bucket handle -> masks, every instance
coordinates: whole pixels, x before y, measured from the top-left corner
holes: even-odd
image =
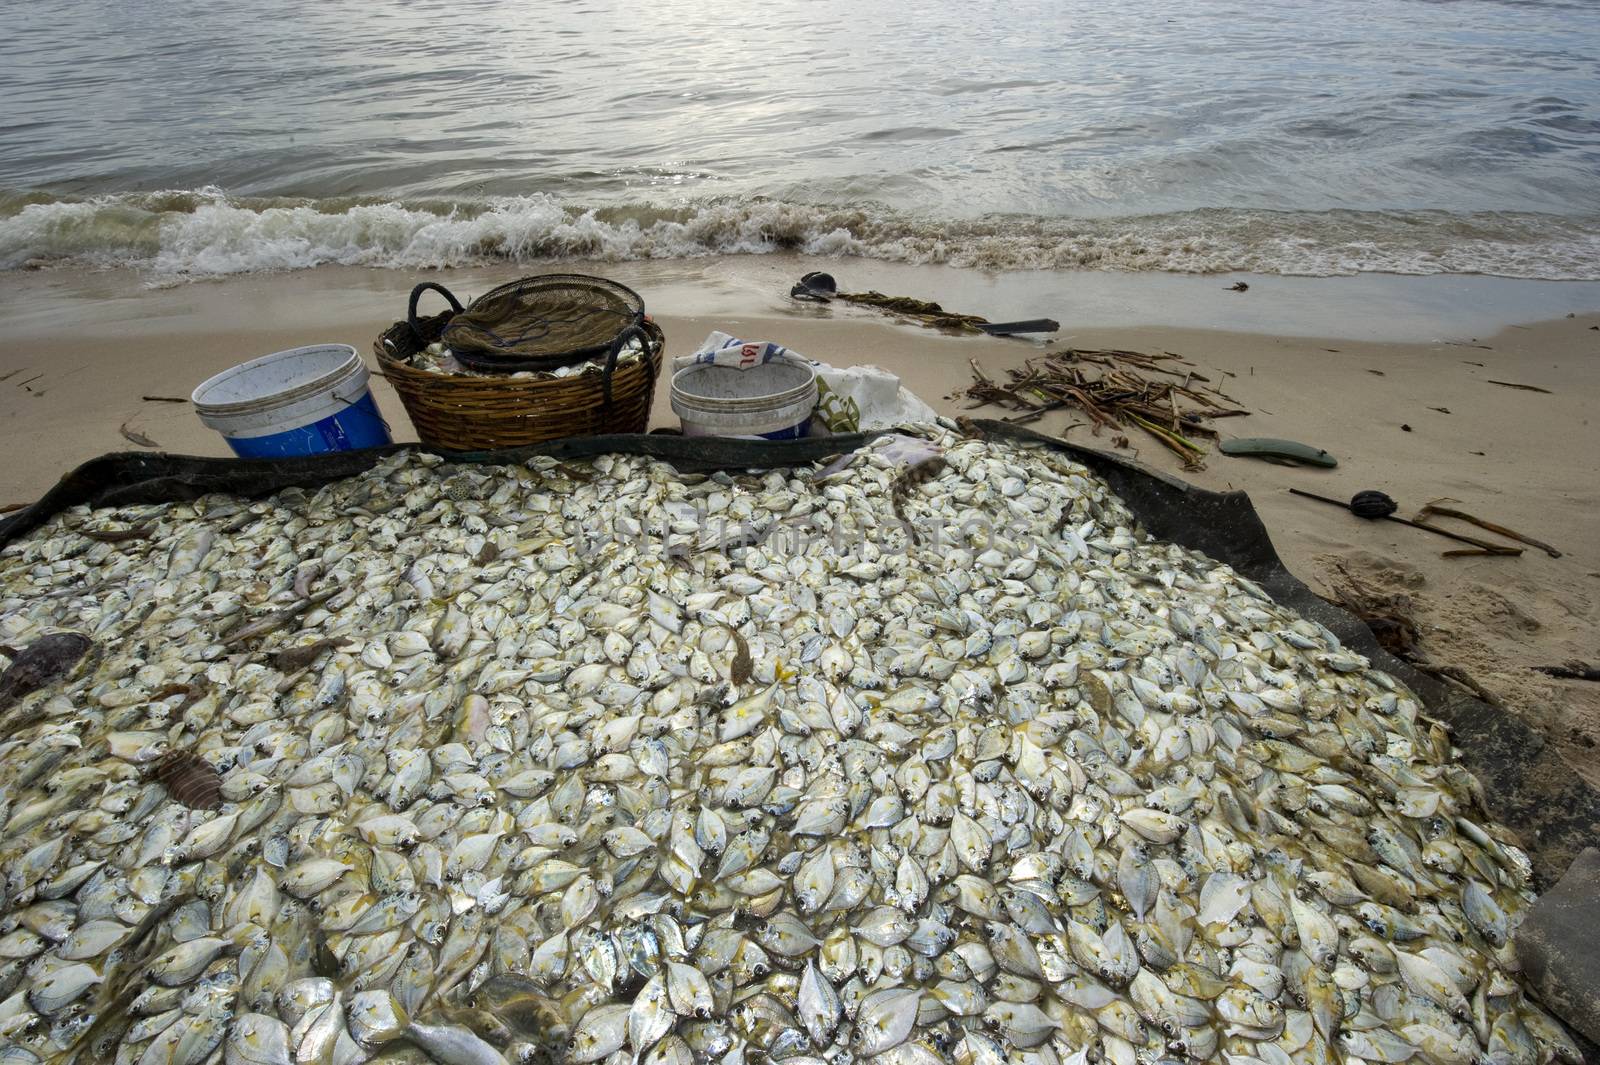
[[[621,352],[628,342],[635,337],[639,338],[648,358],[651,341],[648,333],[638,321],[622,330],[610,345],[602,374],[603,400],[605,407],[609,408],[612,403],[612,380],[616,365]]]
[[[420,346],[426,346],[429,342],[418,327],[417,310],[420,298],[425,291],[432,290],[442,295],[449,302],[453,315],[463,312],[463,304],[443,285],[430,281],[420,283],[414,287],[410,295],[407,320]]]

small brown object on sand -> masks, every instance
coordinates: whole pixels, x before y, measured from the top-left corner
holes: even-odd
[[[1396,657],[1435,677],[1453,682],[1491,705],[1501,705],[1501,701],[1484,688],[1460,665],[1434,662],[1420,645],[1420,631],[1414,619],[1412,599],[1404,593],[1380,590],[1354,576],[1342,561],[1333,566],[1341,583],[1328,582],[1330,593],[1322,598],[1350,613],[1367,625],[1380,647]]]
[[[1347,611],[1366,624],[1381,647],[1398,658],[1410,660],[1417,651],[1419,632],[1413,619],[1411,599],[1403,593],[1382,592],[1356,578],[1341,564],[1338,568],[1342,584],[1330,586],[1329,601]]]
[[[129,429],[128,424],[124,422],[119,428],[121,435],[126,439],[138,446],[153,448],[160,448],[159,443],[137,431]]]
[[[1536,666],[1532,668],[1536,671],[1555,678],[1562,679],[1600,682],[1600,668],[1596,668],[1580,661],[1576,661],[1560,666]]]
[[[1435,515],[1451,517],[1468,522],[1488,531],[1529,545],[1543,550],[1552,558],[1561,558],[1563,553],[1547,543],[1532,538],[1501,525],[1474,516],[1466,512],[1440,505],[1450,500],[1441,498],[1425,505],[1418,513],[1416,520],[1420,522],[1426,522]]]

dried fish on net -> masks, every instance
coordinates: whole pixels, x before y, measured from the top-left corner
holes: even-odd
[[[643,457],[454,468],[427,454],[395,454],[361,477],[254,502],[219,497],[91,515],[150,528],[148,541],[86,545],[68,511],[0,552],[0,639],[19,644],[69,623],[105,649],[94,665],[20,697],[35,718],[3,741],[6,953],[0,967],[8,1060],[207,1061],[352,1061],[403,1054],[443,1062],[988,1061],[1576,1060],[1577,1047],[1520,986],[1508,939],[1531,897],[1528,857],[1482,813],[1475,783],[1407,689],[1219,563],[1143,535],[1105,483],[1056,452],[936,433],[942,461],[909,469],[881,444],[840,468],[687,476]],[[220,809],[190,810],[139,771],[172,750],[190,751],[220,776]],[[282,674],[278,652],[330,640],[297,678]]]

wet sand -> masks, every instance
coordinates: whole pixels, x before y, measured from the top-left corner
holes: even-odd
[[[1484,278],[1249,279],[1249,292],[1225,292],[1233,278],[1097,274],[980,275],[976,272],[776,257],[607,265],[596,269],[638,288],[668,336],[669,355],[687,354],[713,329],[776,342],[837,365],[868,362],[886,367],[942,413],[962,413],[968,405],[947,398],[970,381],[969,359],[995,376],[1051,348],[1041,341],[949,337],[856,308],[797,305],[782,294],[805,269],[831,269],[848,289],[873,288],[943,300],[948,308],[1003,319],[1051,315],[1064,324],[1053,345],[1178,352],[1253,414],[1217,423],[1224,436],[1282,436],[1328,449],[1341,463],[1336,470],[1283,467],[1210,453],[1205,470],[1187,472],[1147,435],[1130,431],[1128,455],[1209,488],[1248,491],[1286,564],[1315,590],[1325,591],[1341,567],[1385,590],[1411,596],[1424,650],[1436,663],[1456,665],[1543,732],[1587,779],[1600,785],[1600,684],[1548,679],[1528,667],[1600,656],[1600,329],[1600,286],[1507,282]],[[102,453],[132,448],[118,431],[124,424],[171,452],[225,456],[227,447],[182,404],[145,401],[145,395],[184,397],[203,378],[253,356],[304,343],[346,342],[369,354],[374,336],[402,314],[411,278],[396,272],[328,268],[151,290],[128,272],[0,275],[0,411],[11,447],[0,473],[0,503],[31,501],[71,467]],[[1441,558],[1451,542],[1391,523],[1372,523],[1287,493],[1290,486],[1344,499],[1362,489],[1379,489],[1399,500],[1404,517],[1437,498],[1555,545],[1562,558],[1529,547],[1520,558]],[[1068,411],[1045,416],[1033,427],[1089,446],[1112,447]],[[506,270],[435,275],[460,294],[479,293],[511,276]],[[415,439],[393,390],[376,379],[373,392],[399,440]],[[652,425],[674,425],[664,381],[658,386]],[[1490,380],[1526,383],[1549,392],[1509,389]]]

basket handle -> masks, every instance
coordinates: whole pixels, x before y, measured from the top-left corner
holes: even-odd
[[[621,351],[631,339],[638,337],[648,356],[650,345],[650,338],[643,326],[637,321],[620,331],[608,350],[602,377],[604,407],[610,408],[612,401],[612,378]]]
[[[417,309],[420,298],[425,291],[432,290],[442,295],[449,303],[453,313],[458,314],[463,311],[463,306],[457,298],[441,284],[429,281],[420,283],[414,287],[410,295],[407,320],[420,345],[426,346],[427,341],[418,326]]]

